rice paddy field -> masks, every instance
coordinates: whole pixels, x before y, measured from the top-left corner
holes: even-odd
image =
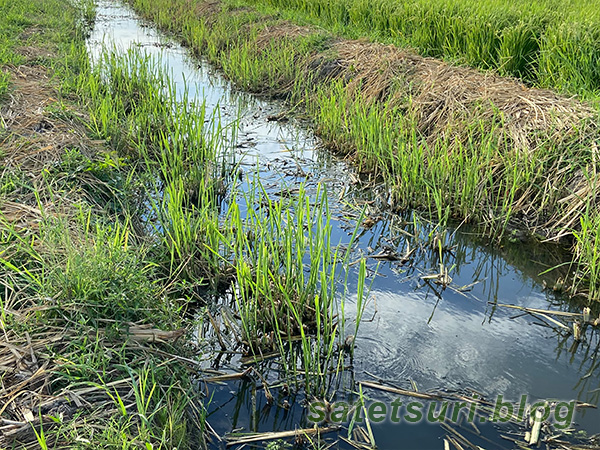
[[[303,19],[331,27],[337,32],[353,37],[371,37],[405,47],[413,48],[423,55],[443,58],[458,64],[465,64],[485,70],[492,69],[503,75],[521,78],[530,84],[594,99],[599,94],[600,84],[598,41],[600,37],[600,15],[594,1],[586,0],[556,1],[552,0],[528,1],[511,1],[489,0],[477,2],[468,0],[414,1],[379,0],[375,1],[270,0],[251,4],[263,6],[267,4],[279,9],[297,12]]]
[[[145,449],[430,449],[597,448],[600,444],[598,347],[600,214],[596,187],[599,143],[597,13],[591,2],[558,2],[362,1],[146,0],[0,0],[0,449],[100,448]],[[402,421],[378,419],[367,411],[400,402],[422,401],[423,413],[409,412]],[[341,423],[331,413],[352,404]],[[324,417],[311,421],[314,405],[321,405]],[[522,411],[505,412],[522,400]],[[457,413],[464,406],[474,415]]]

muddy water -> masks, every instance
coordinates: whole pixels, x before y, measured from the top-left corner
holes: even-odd
[[[527,393],[531,400],[544,398],[571,399],[597,404],[600,383],[595,365],[596,336],[591,335],[580,345],[574,348],[572,339],[532,317],[495,304],[508,304],[545,309],[575,310],[543,287],[539,273],[555,262],[550,255],[518,244],[500,249],[483,245],[466,231],[445,230],[444,241],[453,250],[442,257],[452,279],[450,287],[444,290],[421,277],[437,273],[440,262],[436,251],[424,244],[433,228],[412,214],[396,215],[380,210],[382,196],[375,190],[357,188],[351,169],[319,148],[319,142],[305,125],[294,121],[279,123],[272,118],[285,110],[284,105],[240,93],[205,63],[191,58],[186,50],[137,17],[130,9],[117,2],[101,0],[98,7],[98,17],[89,44],[91,55],[97,54],[103,41],[110,41],[123,48],[135,46],[160,57],[182,93],[184,84],[190,96],[205,103],[209,114],[219,114],[222,121],[237,127],[237,138],[231,145],[247,166],[244,183],[249,183],[257,165],[263,183],[272,195],[301,181],[314,189],[319,182],[327,185],[334,218],[334,242],[346,242],[357,211],[347,207],[345,201],[365,208],[375,224],[361,235],[355,257],[375,255],[390,249],[401,254],[415,248],[408,264],[369,258],[369,268],[375,270],[370,298],[358,336],[351,376],[355,380],[384,380],[402,388],[437,389],[466,392],[477,391],[490,398],[500,394],[514,400]],[[236,429],[247,431],[289,430],[307,425],[302,395],[276,396],[277,403],[289,402],[289,409],[266,405],[264,396],[252,382],[210,386],[213,397],[209,407],[208,423],[221,435]],[[439,425],[372,423],[375,440],[380,449],[413,448],[444,448],[441,439],[446,433]],[[468,438],[485,448],[512,448],[512,444],[499,436],[508,431],[489,424],[477,424],[481,435],[470,433]],[[577,428],[591,433],[600,433],[600,417],[596,410],[588,409],[576,413]],[[239,359],[227,357],[221,361],[221,369],[241,370]],[[371,400],[392,401],[394,397],[370,389],[367,394]],[[224,444],[215,439],[212,445],[224,448]],[[350,274],[350,286],[355,285],[354,274]],[[341,440],[336,446],[348,448]]]

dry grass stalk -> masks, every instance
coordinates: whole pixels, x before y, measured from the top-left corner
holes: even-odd
[[[283,40],[290,40],[303,37],[306,37],[310,35],[315,31],[310,28],[296,25],[286,21],[271,25],[267,24],[260,32],[256,40],[256,46],[258,50],[262,50],[266,48],[274,42],[279,42]]]
[[[417,117],[421,132],[435,136],[436,132],[444,130],[454,120],[466,114],[477,112],[484,118],[494,116],[500,110],[506,121],[505,126],[519,150],[530,150],[532,131],[550,131],[555,139],[560,140],[565,132],[570,133],[584,121],[594,117],[595,112],[592,107],[574,99],[561,96],[548,90],[530,88],[518,80],[499,76],[464,67],[454,66],[436,59],[423,57],[394,46],[360,41],[341,40],[334,44],[335,51],[339,56],[339,64],[352,74],[351,86],[360,86],[361,95],[368,101],[382,100],[393,93],[392,104],[402,104],[409,95],[412,99],[412,108]],[[405,83],[405,89],[391,89],[399,80]]]
[[[301,438],[304,436],[313,436],[333,432],[339,430],[339,427],[335,427],[317,428],[319,427],[279,432],[269,432],[257,434],[245,437],[238,437],[231,436],[226,438],[227,442],[227,446],[237,445],[263,441],[290,438]]]
[[[0,146],[2,150],[3,170],[19,174],[28,179],[30,185],[39,185],[43,170],[54,166],[59,163],[64,152],[70,148],[78,148],[83,154],[92,155],[97,153],[103,143],[89,139],[86,128],[80,120],[86,117],[78,111],[69,109],[68,113],[73,119],[55,118],[49,110],[59,102],[59,95],[53,86],[45,67],[33,64],[11,67],[6,70],[12,75],[13,85],[8,101],[4,102],[0,110],[0,116],[3,127],[0,131]],[[59,213],[56,202],[60,200],[70,204],[71,199],[58,196],[52,200],[43,195],[35,196],[32,191],[19,195],[18,202],[0,198],[0,218],[19,229],[35,229],[43,217]],[[42,50],[31,47],[23,47],[24,56],[34,62]]]

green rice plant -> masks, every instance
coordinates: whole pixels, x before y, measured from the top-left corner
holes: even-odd
[[[275,92],[283,86],[291,84],[299,75],[298,69],[303,65],[298,61],[300,54],[297,50],[295,42],[286,39],[276,42],[271,42],[263,49],[257,49],[252,40],[245,41],[234,47],[223,60],[223,69],[226,75],[237,82],[242,88],[256,92]]]
[[[47,450],[50,448],[46,439],[46,435],[45,435],[43,427],[43,423],[40,424],[40,429],[39,434],[35,427],[33,427],[33,430],[38,444],[42,450]]]
[[[73,0],[73,2],[78,11],[80,11],[82,16],[81,22],[91,28],[95,21],[96,17],[96,0]]]
[[[516,76],[526,80],[531,80],[535,79],[536,73],[535,74],[537,59],[540,51],[539,37],[541,34],[540,25],[535,23],[521,21],[510,27],[505,28],[502,33],[498,51],[498,69],[501,74]]]
[[[220,138],[223,132],[218,121],[205,119],[204,105],[192,105],[186,92],[178,93],[168,79],[159,62],[150,59],[135,49],[119,54],[113,50],[102,53],[89,80],[82,75],[82,88],[88,91],[93,103],[92,123],[97,136],[107,138],[129,158],[138,157],[137,167],[143,162],[145,169],[155,172],[155,178],[149,180],[145,188],[156,221],[154,228],[156,236],[161,236],[162,247],[153,250],[157,255],[161,253],[166,256],[162,264],[167,274],[177,274],[200,284],[211,277],[211,270],[218,267],[218,261],[210,265],[206,259],[213,259],[213,254],[205,249],[206,242],[211,239],[205,230],[216,228],[213,224],[218,222],[217,196],[223,194],[225,186],[224,166],[218,156]]]
[[[562,91],[585,94],[590,93],[592,97],[596,97],[600,91],[600,72],[599,68],[600,54],[597,43],[600,38],[600,22],[561,23],[548,29],[541,39],[538,72],[539,83],[543,86],[558,89]]]
[[[487,70],[494,69],[505,75],[515,76],[538,85],[593,97],[597,95],[599,85],[594,63],[597,59],[596,50],[592,43],[597,41],[597,30],[600,23],[600,17],[590,0],[578,0],[564,4],[554,0],[518,1],[508,4],[499,0],[490,0],[475,3],[464,0],[438,0],[434,2],[419,0],[398,3],[391,0],[379,0],[372,2],[353,0],[349,2],[312,0],[271,0],[265,3],[252,0],[236,0],[235,5],[251,5],[268,14],[276,12],[293,21],[306,21],[324,26],[335,33],[354,38],[364,36],[416,49],[424,55],[444,58]]]

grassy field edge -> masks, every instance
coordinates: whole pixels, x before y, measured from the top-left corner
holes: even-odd
[[[200,397],[193,394],[193,374],[199,354],[190,337],[190,325],[184,323],[187,301],[177,299],[175,279],[161,268],[156,246],[137,231],[137,197],[143,193],[143,181],[149,168],[126,153],[150,137],[127,128],[131,108],[118,103],[131,100],[125,83],[122,92],[108,92],[99,83],[103,76],[91,69],[84,41],[95,15],[93,2],[43,1],[5,2],[0,24],[7,44],[3,49],[2,160],[0,223],[0,257],[2,293],[0,299],[1,423],[0,448],[180,448],[203,446],[204,411]],[[145,88],[148,103],[162,101],[157,91],[148,91],[157,80],[151,66],[141,66],[136,93]],[[115,71],[126,63],[113,61]],[[109,112],[109,99],[115,107]]]

